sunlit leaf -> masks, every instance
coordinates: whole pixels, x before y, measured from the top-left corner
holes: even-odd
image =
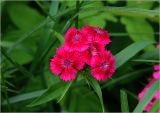
[[[133,112],[133,113],[142,112],[146,106],[151,100],[153,97],[158,91],[160,89],[159,84],[160,80],[158,80],[154,82],[149,88],[144,95],[142,99],[137,105]]]
[[[146,40],[142,41],[139,41],[132,44],[127,47],[123,50],[119,52],[119,53],[115,55],[116,61],[116,68],[118,68],[126,62],[132,57],[138,53],[138,52],[142,50],[147,46],[155,42],[151,41],[148,40],[147,42],[147,40],[145,41]]]

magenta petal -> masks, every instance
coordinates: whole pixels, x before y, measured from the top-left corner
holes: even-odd
[[[76,78],[76,74],[77,72],[74,68],[70,67],[69,67],[65,69],[62,73],[60,77],[62,80],[67,81],[74,80]]]
[[[52,58],[50,62],[50,68],[53,74],[54,73],[55,75],[59,75],[62,71],[63,67],[62,69],[62,60],[56,56]]]
[[[105,71],[103,71],[99,68],[95,68],[91,70],[93,71],[91,72],[93,77],[97,79],[98,80],[106,80],[105,73]]]

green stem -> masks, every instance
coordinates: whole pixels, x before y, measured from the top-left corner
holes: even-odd
[[[45,10],[41,4],[38,0],[35,0],[35,1],[39,7],[40,7],[44,14],[48,16],[51,20],[55,22],[56,20],[57,19],[53,18],[53,16]]]
[[[4,88],[4,94],[7,101],[7,108],[9,112],[11,112],[11,108],[9,100],[8,95],[6,88]],[[2,75],[2,83],[5,87],[5,84],[3,74]]]
[[[76,2],[76,13],[79,12],[80,5],[80,1],[78,0]],[[79,19],[78,15],[75,20],[75,26],[78,30],[78,17]]]

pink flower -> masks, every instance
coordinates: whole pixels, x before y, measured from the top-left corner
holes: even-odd
[[[70,52],[64,48],[62,47],[58,49],[56,53],[57,55],[52,58],[50,62],[50,68],[53,74],[54,73],[56,75],[60,75],[60,78],[65,81],[74,80],[76,78],[77,70],[81,70],[84,66],[84,62],[82,60],[81,62],[80,54],[77,52]]]
[[[50,68],[52,72],[56,75],[60,75],[60,78],[65,81],[74,80],[76,77],[77,71],[81,70],[84,66],[85,62],[86,63],[91,66],[92,70],[92,75],[98,80],[105,80],[110,77],[113,73],[115,69],[114,64],[115,62],[113,57],[109,51],[105,51],[105,45],[111,42],[108,32],[98,27],[92,27],[88,25],[81,30],[79,30],[75,28],[71,28],[66,32],[65,36],[65,40],[63,46],[64,47],[59,48],[56,53],[56,56],[53,57],[50,62]]]
[[[148,112],[152,107],[156,101],[160,98],[160,90],[158,90],[158,91],[154,96],[147,106],[145,107],[144,111]],[[138,96],[139,102],[141,100],[148,89],[155,81],[155,79],[152,79],[149,83],[141,92],[141,94],[140,92]]]
[[[111,42],[108,32],[98,27],[94,27],[87,25],[82,29],[82,31],[85,35],[86,33],[86,35],[88,38],[89,42],[92,42],[90,43],[95,42],[105,45],[108,44]]]
[[[139,93],[138,98],[140,101],[148,89],[155,81],[155,79],[152,79],[145,87],[141,92],[142,93]]]
[[[78,30],[75,28],[70,28],[65,35],[65,40],[64,44],[65,48],[66,48],[71,51],[79,51],[80,52],[86,50],[88,47],[88,40],[85,34],[84,34],[79,30]]]
[[[155,73],[154,71],[153,76],[155,79],[160,79],[160,64],[158,64],[154,66]]]
[[[115,70],[115,65],[114,67],[115,60],[111,53],[109,52],[111,51],[104,51],[102,52],[101,52],[99,57],[94,59],[93,61],[92,59],[91,66],[92,70],[91,72],[94,78],[96,78],[98,80],[105,80],[111,77]]]
[[[85,62],[89,65],[90,65],[91,61],[98,57],[99,57],[101,51],[105,51],[105,49],[103,45],[96,43],[90,43],[88,49],[82,53],[83,58]]]
[[[139,102],[141,100],[148,89],[156,80],[160,79],[160,64],[158,64],[154,66],[154,70],[157,71],[153,73],[153,78],[152,79],[141,92],[140,94],[139,92],[138,98]],[[144,111],[148,112],[152,107],[157,100],[160,99],[160,90],[158,90],[158,91],[154,96],[147,106],[145,107]]]
[[[156,48],[160,48],[160,43],[156,45]]]

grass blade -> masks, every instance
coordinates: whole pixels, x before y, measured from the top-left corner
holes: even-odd
[[[131,72],[127,74],[121,76],[112,80],[105,83],[102,87],[102,89],[107,87],[111,85],[115,85],[123,80],[123,81],[126,80],[127,80],[134,77],[136,78],[137,77],[141,77],[143,74],[142,73],[150,71],[150,69],[142,69],[140,70]]]
[[[160,111],[160,105],[159,107],[160,103],[160,99],[158,99],[154,104],[150,110],[149,112],[158,112],[159,109]]]
[[[106,11],[118,16],[122,16],[135,17],[144,17],[152,19],[158,22],[159,12],[155,10],[151,10],[139,8],[133,8],[121,7],[117,7],[108,6],[104,7],[93,7],[85,8],[81,9],[81,12],[92,11],[96,10],[97,11]]]
[[[22,94],[9,98],[10,105],[11,104],[12,104],[23,101],[35,98],[43,94],[46,90],[46,89],[42,90],[41,90],[28,93]],[[7,103],[6,99],[5,101],[2,102],[2,105],[6,105]]]
[[[64,91],[58,101],[58,103],[62,100],[65,95],[71,86],[73,82],[72,80],[71,82],[69,82],[66,86]]]
[[[152,63],[160,63],[160,61],[159,60],[155,60],[143,59],[135,59],[131,61],[137,62],[141,62]]]
[[[124,90],[120,90],[121,102],[121,111],[124,112],[129,112],[129,108],[127,96],[126,92]]]
[[[13,65],[25,76],[30,78],[34,77],[32,76],[34,75],[25,68],[19,64],[15,62],[7,55],[3,49],[2,48],[2,53],[7,60]]]
[[[156,80],[150,87],[146,92],[142,99],[137,105],[133,112],[133,113],[142,112],[146,106],[151,100],[155,94],[157,91],[158,93],[159,88],[160,90],[159,84],[160,80]]]
[[[101,88],[99,84],[94,78],[90,77],[89,80],[90,83],[92,87],[98,96],[101,104],[102,110],[103,113],[105,112],[104,107],[102,95]]]
[[[116,61],[116,68],[118,68],[126,62],[137,53],[143,49],[147,46],[155,42],[147,40],[146,40],[144,41],[139,41],[132,44],[127,47],[121,51],[117,54],[115,55]]]
[[[28,105],[26,106],[31,107],[35,106],[46,103],[50,101],[58,98],[63,92],[64,91],[66,86],[65,87],[66,83],[62,82],[58,82],[60,83],[54,84],[47,89],[42,95],[34,100]]]
[[[59,40],[62,45],[64,41],[64,37],[59,33],[52,29],[51,31],[55,37]]]

